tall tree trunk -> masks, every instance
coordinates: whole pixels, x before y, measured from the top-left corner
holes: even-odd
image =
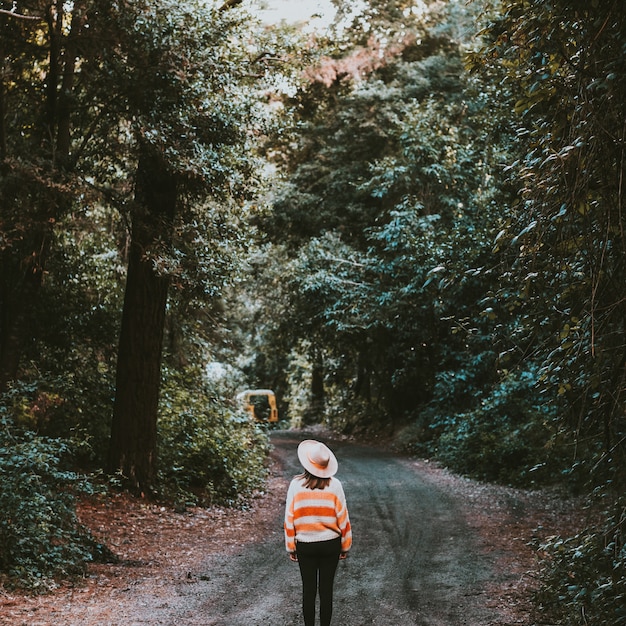
[[[3,183],[0,189],[0,205],[7,210],[12,204],[29,206],[35,218],[22,242],[16,241],[4,251],[0,263],[0,391],[5,389],[8,383],[17,377],[24,344],[32,331],[32,312],[35,308],[46,267],[51,240],[50,236],[55,223],[71,203],[70,198],[44,183],[38,187],[40,183],[27,166],[21,170],[5,162],[9,158],[6,131],[6,94],[3,76],[0,82],[0,164]],[[49,69],[45,79],[44,117],[38,133],[40,146],[48,146],[44,151],[49,157],[50,180],[61,184],[62,177],[56,166],[60,164],[63,170],[68,170],[71,138],[72,93],[74,86],[78,45],[83,19],[83,2],[75,2],[69,36],[63,36],[63,24],[66,17],[64,3],[60,1],[49,5],[46,21],[48,28],[49,47],[48,60]],[[4,49],[0,54],[0,70],[4,70],[6,59]],[[59,80],[62,74],[63,80],[61,86],[61,109],[58,103]],[[54,128],[59,131],[54,142]],[[33,147],[34,153],[40,148]]]
[[[111,432],[108,465],[109,472],[114,473],[119,471],[129,480],[132,487],[140,492],[149,493],[154,485],[156,467],[157,413],[160,385],[161,363],[168,285],[168,276],[159,275],[149,251],[160,243],[170,244],[171,240],[177,195],[175,179],[167,170],[160,157],[148,155],[146,151],[139,160],[126,286],[116,376],[116,391]]]
[[[358,351],[357,366],[357,375],[354,384],[354,394],[356,398],[361,398],[369,402],[371,399],[371,369],[370,364],[369,351],[367,347],[364,347]]]
[[[322,351],[319,349],[313,349],[313,360],[311,380],[311,409],[318,422],[325,417],[325,399],[324,376],[324,363]]]
[[[57,131],[55,160],[61,168],[66,169],[70,166],[71,140],[71,116],[73,112],[73,95],[76,73],[76,65],[78,57],[78,45],[84,20],[84,2],[75,1],[72,14],[70,31],[65,44],[63,71],[60,93],[58,94],[57,113]]]
[[[31,314],[36,302],[41,284],[43,272],[42,259],[46,256],[47,238],[42,236],[40,254],[34,253],[25,259],[20,266],[16,267],[16,263],[6,255],[0,259],[3,266],[0,275],[0,391],[5,390],[9,382],[17,377],[23,344],[31,323]]]
[[[5,72],[5,65],[6,63],[4,50],[0,49],[0,164],[4,161],[7,155],[7,143],[6,120],[7,116],[6,111],[5,86],[4,76]]]

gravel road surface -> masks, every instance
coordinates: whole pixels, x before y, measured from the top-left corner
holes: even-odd
[[[333,626],[395,626],[412,625],[427,626],[498,625],[498,616],[482,605],[482,587],[491,577],[490,569],[452,499],[418,473],[410,461],[376,449],[346,442],[329,442],[339,461],[338,475],[344,486],[353,528],[354,542],[349,558],[339,564],[335,587]],[[284,510],[275,511],[275,523],[269,535],[228,555],[212,555],[208,561],[199,587],[195,585],[185,608],[171,623],[180,625],[251,626],[296,626],[301,624],[300,599],[301,588],[298,566],[289,560],[283,547],[282,522]],[[300,471],[296,455],[297,444],[304,437],[288,432],[277,432],[271,438],[286,481]]]

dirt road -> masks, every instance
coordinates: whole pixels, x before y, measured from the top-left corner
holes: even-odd
[[[286,488],[291,477],[300,471],[296,453],[298,442],[310,435],[300,432],[275,432],[271,481],[268,493],[256,501],[251,510],[198,509],[177,513],[157,504],[132,500],[122,494],[82,505],[81,519],[120,556],[120,564],[93,565],[87,578],[77,585],[63,586],[47,596],[32,597],[0,592],[0,625],[22,626],[301,626],[301,587],[298,566],[289,560],[284,549],[282,525]],[[532,555],[525,547],[528,529],[536,526],[536,518],[521,526],[524,517],[520,502],[535,503],[518,492],[482,485],[443,473],[424,462],[412,461],[375,448],[342,441],[331,441],[320,435],[336,453],[353,526],[354,542],[349,558],[338,565],[333,626],[501,626],[526,623],[522,618],[508,618],[499,612],[520,606],[519,594],[512,596]],[[501,557],[508,554],[504,571]]]
[[[481,600],[481,585],[490,578],[490,569],[452,500],[417,473],[413,464],[381,451],[348,443],[330,442],[340,462],[339,477],[343,482],[353,527],[354,541],[350,557],[339,565],[336,581],[334,623],[338,626],[410,626],[446,626],[498,624],[498,616],[485,609]],[[202,589],[195,587],[184,612],[172,619],[171,624],[200,624],[220,626],[295,626],[300,624],[300,579],[297,565],[288,560],[283,548],[282,527],[283,509],[276,511],[274,531],[258,543],[248,544],[232,556],[214,555],[207,564]],[[295,450],[302,436],[278,432],[272,439],[287,478],[300,471]]]

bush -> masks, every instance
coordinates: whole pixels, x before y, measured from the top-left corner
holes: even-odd
[[[159,478],[165,495],[178,500],[184,499],[186,504],[240,504],[264,484],[267,474],[265,463],[269,445],[269,438],[260,425],[252,421],[244,411],[225,398],[234,398],[234,392],[222,383],[202,379],[198,371],[189,370],[184,373],[169,373],[162,393],[159,424]]]
[[[67,469],[65,464],[72,455],[72,443],[66,440],[40,437],[33,432],[15,425],[3,406],[0,411],[0,572],[4,585],[43,591],[53,585],[55,579],[70,577],[81,573],[102,547],[95,544],[89,533],[78,521],[75,509],[75,494],[80,491],[91,491],[91,485],[85,478]]]
[[[39,374],[33,382],[22,381],[16,384],[16,390],[11,405],[11,417],[19,426],[50,439],[61,439],[72,438],[72,453],[74,459],[83,471],[88,472],[101,468],[104,464],[110,430],[111,398],[113,394],[111,381],[103,382],[104,377],[97,378],[95,371],[84,362],[73,362],[70,355],[58,358],[72,369],[72,373],[60,374]]]
[[[534,388],[535,380],[532,372],[518,372],[515,376],[510,375],[498,384],[476,409],[449,417],[440,418],[430,423],[438,436],[433,445],[437,458],[454,470],[477,478],[522,486],[540,483],[549,483],[562,478],[562,472],[569,464],[564,458],[562,442],[557,443],[554,415],[555,407],[541,403]]]
[[[560,623],[569,626],[593,624],[597,626],[626,626],[626,545],[625,541],[626,519],[626,498],[622,497],[618,502],[614,512],[608,515],[605,522],[597,527],[586,530],[570,538],[552,537],[539,547],[543,554],[542,567],[542,586],[537,596],[537,600],[542,610]]]
[[[550,436],[546,429],[535,422],[514,427],[505,416],[493,416],[480,410],[466,415],[457,416],[457,422],[455,427],[442,435],[439,439],[437,457],[444,463],[454,470],[480,479],[516,485],[529,484],[533,479],[533,471],[545,466],[545,444]]]

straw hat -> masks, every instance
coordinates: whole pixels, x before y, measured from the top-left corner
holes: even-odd
[[[298,457],[303,467],[311,474],[320,478],[327,478],[333,476],[337,471],[338,467],[338,463],[336,458],[332,451],[323,443],[313,440],[303,440],[298,447]]]

